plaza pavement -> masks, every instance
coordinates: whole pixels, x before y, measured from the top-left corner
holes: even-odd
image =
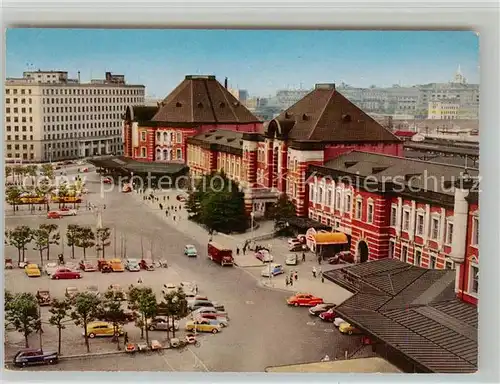
[[[127,257],[141,258],[140,238],[144,238],[144,246],[147,250],[151,242],[156,259],[166,258],[170,268],[149,272],[142,272],[144,283],[158,292],[165,282],[197,281],[201,293],[224,304],[231,318],[230,326],[217,335],[203,335],[201,347],[194,350],[199,359],[197,366],[205,366],[209,371],[228,372],[262,372],[267,366],[300,363],[306,361],[318,361],[326,354],[332,357],[343,358],[345,351],[356,354],[360,347],[360,337],[341,335],[332,324],[323,322],[310,316],[305,308],[293,308],[286,306],[285,300],[290,293],[275,289],[264,289],[259,286],[258,280],[249,273],[249,268],[223,268],[208,259],[206,249],[208,238],[206,231],[183,217],[174,223],[172,219],[165,219],[165,214],[147,209],[141,198],[132,194],[125,194],[115,190],[101,195],[99,177],[94,173],[88,175],[88,187],[91,191],[86,200],[94,204],[106,204],[107,208],[103,212],[103,224],[111,228],[114,234],[127,239]],[[108,285],[115,282],[125,288],[139,278],[136,273],[126,272],[113,274],[85,273],[81,280],[52,281],[46,277],[29,279],[20,268],[5,272],[6,288],[15,292],[33,292],[47,286],[54,297],[61,296],[67,286],[76,286],[82,289],[88,285],[97,285],[102,292]],[[39,368],[45,370],[124,370],[130,356],[118,356],[114,357],[62,361],[58,366]],[[189,371],[205,368],[194,368],[195,360],[191,354],[182,353],[184,366],[166,362],[178,359],[178,351],[168,351],[163,355],[167,361],[157,356],[134,357],[142,364],[140,370]],[[96,218],[93,213],[85,210],[82,205],[77,216],[54,221],[41,216],[27,218],[18,216],[6,218],[6,228],[24,224],[34,227],[41,223],[54,222],[60,226],[62,234],[66,225],[71,223],[96,226]],[[85,353],[81,328],[69,323],[63,334],[63,355]],[[23,346],[18,332],[8,330],[6,348],[8,356]],[[115,350],[116,346],[107,339],[93,339],[91,343],[91,352],[103,352]],[[57,329],[46,325],[43,336],[45,349],[55,348]],[[193,243],[198,249],[199,256],[195,259],[183,256],[184,244]],[[125,326],[131,341],[139,341],[140,331],[131,323]],[[17,260],[17,251],[11,247],[5,247],[6,256]],[[28,249],[28,259],[38,263],[39,258],[35,251]],[[38,335],[31,335],[29,345],[38,346]],[[107,252],[107,259],[115,254],[113,241]],[[64,249],[66,260],[70,259],[70,252],[67,245]],[[158,330],[155,337],[161,340],[166,335]],[[82,251],[77,249],[75,262],[82,257]],[[51,252],[52,258],[56,257],[58,251],[55,246]],[[87,253],[89,258],[95,257],[95,253],[89,249]],[[223,235],[217,235],[216,241],[222,240]],[[46,319],[46,308],[42,317]],[[302,275],[299,271],[299,281]]]

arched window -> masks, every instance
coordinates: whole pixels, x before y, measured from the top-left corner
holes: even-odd
[[[168,159],[169,161],[173,159],[173,150],[171,149],[170,148],[169,153]]]
[[[159,148],[157,148],[156,153],[156,158],[157,162],[159,160],[161,160],[161,149]]]
[[[170,132],[170,142],[174,142],[174,133],[172,132]]]
[[[163,135],[163,141],[166,142],[168,141],[168,136],[167,132],[164,132]]]
[[[168,161],[169,160],[168,157],[168,150],[164,149],[163,152],[163,159],[164,161]]]
[[[161,133],[159,132],[158,131],[156,137],[157,135],[157,141],[160,141],[161,139]]]

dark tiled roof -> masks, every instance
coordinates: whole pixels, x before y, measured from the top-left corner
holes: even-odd
[[[305,141],[348,142],[400,142],[399,139],[337,91],[334,86],[318,86],[314,90],[278,116],[275,120],[281,128],[281,132],[285,134],[290,140]],[[272,123],[268,127],[273,128]]]
[[[324,166],[320,167],[314,167],[314,169],[321,169],[339,171],[345,174],[358,175],[362,177],[366,177],[370,176],[371,181],[388,182],[391,180],[398,185],[403,185],[422,192],[433,192],[448,195],[453,195],[453,189],[445,187],[447,181],[458,180],[464,170],[464,167],[426,161],[379,154],[356,151],[351,151],[326,162]],[[479,172],[475,169],[469,169],[468,172],[473,177],[478,176]],[[408,179],[404,178],[408,175]]]
[[[476,157],[479,157],[479,148],[468,148],[456,146],[452,146],[439,144],[427,143],[413,142],[407,141],[403,144],[405,148],[415,150],[432,151],[447,154],[452,154]]]
[[[87,162],[99,167],[112,170],[112,169],[138,173],[142,173],[171,174],[181,173],[187,169],[186,165],[182,163],[169,163],[141,162],[122,156],[112,157],[97,159],[92,159]]]
[[[243,132],[238,132],[226,130],[215,130],[203,133],[202,133],[192,137],[192,143],[196,140],[204,142],[208,144],[218,144],[238,149],[242,149],[243,145],[242,136],[243,138]]]
[[[255,116],[243,105],[226,89],[216,80],[215,76],[187,76],[162,102],[157,112],[151,120],[164,123],[221,124],[254,123],[261,121]]]
[[[327,279],[337,282],[357,293],[336,308],[340,316],[363,330],[368,334],[398,350],[428,371],[443,373],[468,373],[477,371],[477,357],[478,353],[477,332],[478,315],[476,307],[458,300],[454,293],[454,271],[446,270],[430,270],[408,265],[395,259],[384,259],[347,267],[340,270],[324,272]]]
[[[139,124],[143,124],[149,122],[157,112],[158,108],[157,106],[152,106],[139,105],[135,106],[128,106],[125,115],[125,120],[128,120],[138,122]]]

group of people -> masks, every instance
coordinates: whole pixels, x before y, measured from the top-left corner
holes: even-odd
[[[288,286],[293,286],[295,280],[296,283],[298,279],[298,273],[296,270],[290,272],[289,276],[285,276],[285,284],[288,288]]]
[[[313,266],[312,271],[313,278],[314,278],[318,277],[321,278],[321,282],[324,282],[324,276],[322,270],[322,269],[320,266],[317,270],[315,266]]]

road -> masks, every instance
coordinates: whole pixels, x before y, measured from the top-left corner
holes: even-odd
[[[100,185],[96,173],[87,175],[87,186],[92,193],[87,196],[92,203],[107,205],[103,213],[103,224],[127,238],[127,256],[141,258],[141,236],[147,249],[152,239],[156,259],[163,258],[168,260],[170,268],[153,272],[141,272],[145,283],[158,291],[163,283],[172,280],[197,282],[203,294],[224,304],[231,317],[230,326],[217,335],[208,335],[203,338],[202,346],[195,351],[206,370],[222,372],[262,372],[268,366],[317,361],[327,354],[331,357],[342,357],[346,349],[353,352],[359,344],[359,337],[342,335],[329,324],[321,323],[319,319],[311,318],[306,309],[287,307],[285,303],[287,293],[258,287],[254,278],[242,269],[235,267],[221,267],[207,259],[205,239],[198,240],[191,238],[189,233],[181,233],[166,224],[159,218],[145,209],[143,204],[132,196],[115,191],[106,193],[103,198],[99,193]],[[80,284],[80,288],[90,284],[98,284],[101,290],[110,282],[117,282],[123,286],[135,282],[136,274],[128,272],[121,274],[89,274],[79,281],[52,281],[46,278],[29,280],[17,278],[22,271],[6,271],[6,288],[14,291],[23,290],[36,291],[37,287],[47,283],[56,295],[62,294],[66,286]],[[97,369],[102,364],[106,365],[105,360],[128,361],[129,356],[101,359],[89,359],[97,363],[70,360],[61,362],[57,367],[44,367],[40,369],[75,370]],[[10,217],[6,218],[6,227],[24,224],[34,226],[47,221],[43,216],[26,218]],[[146,370],[178,370],[170,368],[163,357],[148,356],[144,366]],[[77,216],[61,219],[60,224],[74,223],[87,224],[95,223],[95,217],[87,212]],[[183,255],[184,244],[195,244],[199,254],[197,259],[188,258]],[[35,252],[31,251],[30,258],[38,260]],[[81,250],[77,250],[77,258],[81,258]],[[112,247],[107,251],[109,255],[114,253]],[[9,253],[15,256],[15,250],[10,249]],[[66,259],[70,253],[66,247]],[[185,367],[179,370],[192,370]],[[115,369],[123,370],[122,366]]]

